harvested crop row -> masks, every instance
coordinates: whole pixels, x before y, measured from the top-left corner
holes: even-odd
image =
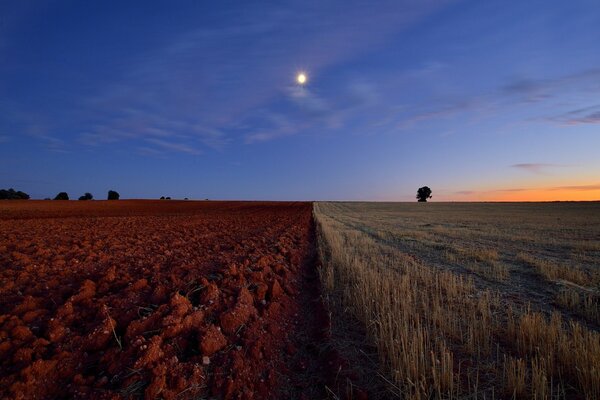
[[[446,246],[430,246],[434,255],[425,252],[432,241],[441,239],[433,232],[423,232],[431,237],[414,244],[406,225],[423,226],[428,217],[418,214],[435,213],[435,208],[419,208],[398,204],[315,203],[315,214],[323,263],[321,276],[325,293],[334,301],[343,304],[340,308],[356,317],[366,328],[369,339],[376,345],[380,369],[384,373],[390,392],[381,397],[454,399],[473,398],[567,398],[600,399],[600,335],[592,324],[588,325],[554,309],[549,312],[540,307],[521,306],[521,299],[502,286],[490,287],[489,282],[497,283],[497,279],[481,280],[477,273],[464,273],[447,265],[424,261],[426,257],[443,259]],[[475,222],[456,230],[454,241],[455,245],[472,244],[474,240],[459,236],[481,226]],[[530,285],[548,285],[536,281],[538,274],[529,274]],[[453,211],[452,206],[438,205],[446,212]],[[500,214],[508,209],[496,206],[495,212]],[[395,225],[393,220],[401,220],[402,226]],[[450,218],[441,212],[437,217],[442,218]],[[477,209],[480,205],[461,206]],[[515,276],[523,273],[516,269]]]
[[[322,395],[323,361],[317,356],[324,312],[319,306],[318,279],[309,277],[314,267],[314,252],[311,204],[305,203],[261,203],[122,201],[118,202],[60,203],[36,202],[2,205],[0,216],[0,398],[31,399],[54,398],[150,398],[179,399],[204,397],[252,399]]]

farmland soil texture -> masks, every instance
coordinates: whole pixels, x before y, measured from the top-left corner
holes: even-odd
[[[328,376],[329,371],[339,371],[340,360],[327,344],[329,321],[320,297],[319,280],[315,270],[316,256],[311,203],[124,201],[66,202],[20,201],[0,204],[0,398],[29,399],[68,398],[121,399],[127,398],[168,399],[205,398],[225,399],[324,398],[334,376]]]

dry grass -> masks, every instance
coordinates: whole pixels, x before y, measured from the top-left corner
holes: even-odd
[[[421,226],[431,230],[431,225],[417,216],[412,220],[388,206],[368,206],[356,204],[317,203],[315,207],[323,265],[321,277],[326,295],[340,300],[366,328],[378,351],[381,369],[393,386],[399,388],[403,397],[419,399],[434,398],[566,398],[577,395],[589,399],[600,398],[600,334],[574,321],[566,320],[556,311],[550,318],[534,308],[521,308],[506,300],[502,291],[491,286],[490,281],[514,279],[508,273],[506,264],[514,265],[515,259],[504,260],[502,254],[518,254],[505,246],[495,249],[489,244],[507,236],[502,226],[494,222],[493,239],[476,247],[469,243],[474,238],[481,240],[482,235],[467,229],[462,240],[458,228],[416,234],[392,221],[397,218],[410,227]],[[465,274],[466,266],[481,269],[474,275]],[[491,271],[494,265],[500,265],[498,276],[482,271]],[[452,240],[437,237],[451,231]],[[559,279],[565,279],[568,273],[561,270]],[[567,276],[576,280],[576,274]]]
[[[526,396],[527,392],[527,362],[523,359],[505,355],[503,364],[504,374],[503,379],[505,384],[504,389],[505,389],[504,393],[515,398],[521,398]]]
[[[583,291],[577,288],[564,287],[556,296],[556,302],[563,307],[584,318],[589,321],[600,324],[600,295],[595,292]]]
[[[589,285],[591,276],[576,266],[568,266],[557,264],[545,259],[537,258],[525,253],[519,253],[517,256],[517,260],[522,262],[534,268],[539,275],[548,280],[552,281],[565,280],[581,285]]]
[[[504,281],[508,279],[510,274],[507,266],[499,261],[499,254],[497,250],[493,249],[467,249],[459,247],[452,247],[444,253],[445,259],[452,264],[458,264],[470,271],[491,280],[498,281]]]

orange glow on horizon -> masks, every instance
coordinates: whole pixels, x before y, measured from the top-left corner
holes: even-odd
[[[497,201],[504,202],[569,201],[600,201],[600,183],[589,183],[585,184],[556,186],[554,187],[502,189],[476,189],[469,191],[439,194],[436,200],[445,201]]]
[[[568,189],[558,190],[527,190],[516,192],[500,192],[496,191],[487,193],[483,192],[474,196],[480,201],[510,201],[514,202],[531,201],[585,201],[600,200],[600,190],[580,191],[566,190]]]

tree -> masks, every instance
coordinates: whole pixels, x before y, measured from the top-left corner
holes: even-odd
[[[11,188],[7,190],[1,189],[0,192],[0,200],[25,200],[30,198],[31,197],[27,194],[21,191],[16,191],[12,188]]]
[[[87,192],[84,195],[79,197],[79,200],[91,200],[93,199],[93,195],[91,193]]]
[[[165,200],[165,198],[166,197],[162,196],[161,195],[160,200]]]
[[[67,193],[65,192],[59,192],[54,199],[55,200],[69,200],[69,197]]]
[[[432,191],[429,187],[425,186],[418,189],[416,197],[419,203],[420,202],[427,202],[427,198],[428,199],[432,198]]]
[[[109,190],[107,200],[119,200],[120,196],[118,192],[111,190]]]

